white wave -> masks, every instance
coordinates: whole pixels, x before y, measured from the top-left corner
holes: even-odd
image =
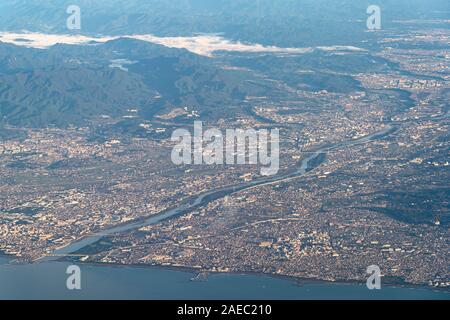
[[[148,42],[161,45],[172,48],[185,49],[193,53],[204,56],[213,56],[215,52],[222,51],[239,52],[301,54],[311,52],[315,50],[332,51],[366,51],[363,49],[351,46],[339,46],[319,47],[313,48],[309,47],[303,48],[284,48],[273,46],[264,46],[260,44],[247,44],[231,41],[216,35],[201,35],[190,37],[158,37],[150,34],[142,35],[130,35],[110,37],[94,37],[79,35],[55,34],[47,34],[27,32],[18,33],[0,32],[0,41],[16,45],[42,49],[45,49],[58,44],[80,45],[95,42],[102,43],[121,38],[129,38]]]

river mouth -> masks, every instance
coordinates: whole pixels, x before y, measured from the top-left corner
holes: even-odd
[[[237,185],[227,186],[219,189],[215,189],[204,192],[188,199],[180,205],[176,207],[168,209],[154,215],[135,220],[106,229],[98,233],[80,239],[68,245],[54,251],[50,254],[37,259],[35,262],[45,262],[57,260],[62,257],[72,254],[86,247],[95,243],[105,236],[122,233],[143,227],[156,224],[164,220],[175,218],[188,213],[213,201],[238,192],[261,186],[287,181],[301,177],[327,160],[324,154],[330,151],[340,148],[369,142],[383,138],[391,134],[397,130],[397,126],[389,125],[382,129],[369,135],[352,140],[344,141],[331,146],[322,147],[308,153],[308,156],[301,160],[296,167],[282,174],[262,178]],[[320,159],[319,162],[314,160]]]

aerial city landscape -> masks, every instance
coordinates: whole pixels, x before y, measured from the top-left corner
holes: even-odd
[[[182,1],[181,14],[164,0],[151,10],[144,1],[132,1],[126,18],[111,0],[104,14],[102,5],[79,0],[82,22],[80,30],[66,30],[67,1],[39,4],[35,1],[6,0],[0,4],[0,228],[0,254],[18,265],[57,260],[82,266],[86,264],[177,268],[203,275],[214,273],[251,273],[330,282],[367,282],[367,266],[376,265],[381,269],[384,284],[435,288],[447,293],[450,287],[449,251],[450,199],[450,12],[447,2],[438,0],[429,8],[418,0],[417,7],[401,10],[407,1],[379,1],[383,22],[379,30],[368,30],[366,8],[373,3],[342,1],[343,6],[320,10],[328,1],[305,1],[306,14],[296,0],[279,5],[269,1],[228,1],[220,1],[209,7],[202,1]],[[204,130],[279,130],[279,148],[270,147],[272,158],[279,149],[279,166],[273,174],[264,174],[263,163],[173,163],[176,130],[183,129],[193,133],[200,120]],[[157,21],[144,25],[145,13],[147,9],[159,13]],[[306,31],[290,33],[300,21]],[[237,150],[234,155],[251,158],[251,154]],[[327,25],[316,20],[333,17]]]

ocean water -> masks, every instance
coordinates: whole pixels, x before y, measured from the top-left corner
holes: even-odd
[[[14,264],[9,264],[7,258],[0,258],[0,299],[155,299],[159,300],[170,299],[313,299],[450,299],[450,293],[427,288],[411,288],[382,286],[382,290],[368,290],[364,284],[343,284],[316,282],[311,282],[300,285],[290,279],[270,277],[263,275],[220,274],[212,274],[204,281],[191,281],[195,274],[188,272],[162,268],[150,268],[114,266],[80,265],[81,271],[81,290],[68,290],[66,286],[67,277],[66,270],[70,264],[56,261],[22,265]]]

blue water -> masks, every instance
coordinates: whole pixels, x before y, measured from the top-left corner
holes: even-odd
[[[290,280],[260,275],[215,274],[209,276],[207,280],[202,282],[189,280],[195,275],[189,272],[160,268],[119,267],[91,265],[81,265],[81,291],[71,291],[66,288],[67,270],[68,263],[54,261],[35,264],[22,265],[8,264],[8,260],[0,257],[0,299],[415,299],[450,299],[450,293],[423,288],[382,287],[379,291],[369,291],[364,284],[348,284],[308,283],[301,286]]]

